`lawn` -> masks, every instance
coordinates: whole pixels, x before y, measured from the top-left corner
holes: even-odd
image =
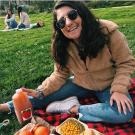
[[[39,20],[43,20],[45,21],[45,25],[43,28],[33,29],[25,31],[0,32],[0,92],[1,90],[0,99],[0,103],[7,101],[11,99],[13,94],[17,88],[24,86],[25,87],[32,88],[36,88],[53,70],[53,61],[51,57],[50,48],[51,44],[52,24],[52,14],[42,13],[40,14],[36,14],[30,15],[31,21],[35,22]],[[134,7],[118,8],[111,8],[99,9],[93,10],[97,17],[104,19],[112,20],[118,24],[120,29],[126,36],[129,42],[129,46],[133,51],[134,57],[135,55],[135,37],[134,39],[135,33],[135,5]],[[15,131],[16,131],[22,126],[20,125],[19,125],[15,116],[10,114],[6,115],[1,115],[0,113],[0,121],[1,123],[3,119],[9,118],[11,122],[7,127],[3,127],[0,131],[0,135],[13,135]],[[4,27],[2,18],[0,18],[0,30]]]

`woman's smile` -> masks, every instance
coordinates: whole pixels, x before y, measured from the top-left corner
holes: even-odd
[[[79,39],[81,33],[82,27],[82,20],[80,16],[78,14],[77,17],[75,19],[71,19],[67,17],[64,16],[67,16],[68,13],[73,10],[71,7],[65,6],[56,10],[57,18],[57,20],[60,20],[60,18],[65,17],[65,23],[64,28],[61,29],[61,30],[66,37],[70,39],[76,40]]]

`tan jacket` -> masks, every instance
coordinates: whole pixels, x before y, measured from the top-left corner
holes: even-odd
[[[111,92],[117,91],[119,92],[126,93],[128,92],[128,88],[130,84],[130,76],[133,72],[135,69],[135,60],[132,55],[130,49],[129,50],[127,41],[122,33],[117,29],[118,27],[116,24],[110,21],[104,20],[100,20],[101,22],[101,26],[106,26],[111,33],[111,43],[108,48],[107,44],[104,48],[98,55],[97,57],[90,60],[88,56],[86,59],[86,64],[80,59],[76,46],[72,43],[71,42],[69,49],[68,47],[69,59],[67,66],[67,68],[63,71],[57,69],[56,63],[54,67],[54,72],[38,87],[42,89],[43,89],[44,94],[47,95],[59,89],[66,81],[70,74],[73,74],[74,76],[73,82],[78,85],[91,90],[101,91],[105,88],[109,86],[111,86]],[[113,67],[113,63],[111,61],[112,58],[116,63],[116,68]]]

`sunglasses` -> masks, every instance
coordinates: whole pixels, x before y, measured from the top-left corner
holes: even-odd
[[[76,9],[75,11],[74,9],[70,11],[69,11],[66,16],[62,17],[56,22],[56,26],[60,29],[63,29],[65,26],[66,22],[66,18],[71,19],[69,20],[74,20],[78,17],[78,13]]]

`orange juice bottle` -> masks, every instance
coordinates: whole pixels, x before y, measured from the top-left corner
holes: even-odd
[[[26,121],[30,120],[32,116],[32,105],[26,93],[22,91],[18,91],[20,92],[16,92],[13,96],[12,98],[15,111],[15,113],[20,124],[21,124]]]

